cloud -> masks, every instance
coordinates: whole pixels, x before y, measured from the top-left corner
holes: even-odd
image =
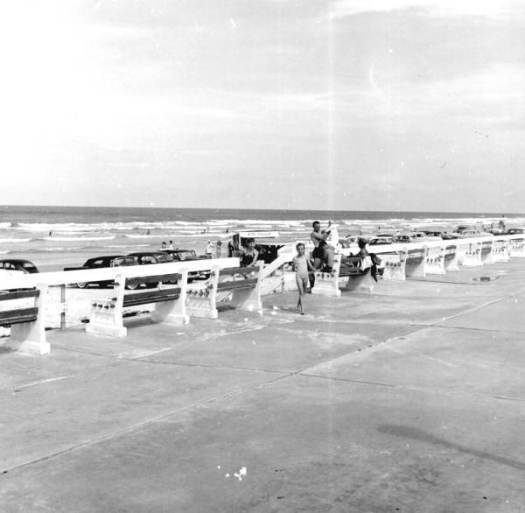
[[[379,12],[415,9],[431,15],[442,16],[479,16],[492,18],[507,17],[517,10],[523,8],[518,0],[395,0],[368,0],[364,2],[360,0],[339,0],[334,3],[330,14],[331,18],[336,19],[368,12]]]

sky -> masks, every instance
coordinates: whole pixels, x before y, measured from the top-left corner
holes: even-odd
[[[45,0],[4,0],[0,7],[0,58],[4,68],[0,85],[0,204],[30,204],[128,206],[484,212],[525,212],[525,9],[521,0]]]

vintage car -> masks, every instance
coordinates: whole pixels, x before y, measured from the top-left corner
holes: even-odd
[[[389,245],[394,243],[394,237],[392,236],[382,236],[378,237],[374,237],[369,240],[368,244],[369,246],[382,245]]]
[[[192,249],[182,249],[176,248],[178,249],[170,249],[162,250],[161,252],[171,256],[173,261],[196,260],[202,258],[209,258],[206,256],[201,256],[197,255],[196,251]]]
[[[165,253],[171,257],[173,261],[188,261],[195,260],[208,259],[212,258],[212,254],[197,254],[195,250],[191,249],[182,249],[176,248],[178,249],[173,249],[161,250],[161,253]]]
[[[137,252],[131,253],[127,256],[135,258],[135,265],[147,265],[167,263],[171,263],[177,261],[171,253],[177,250],[160,250],[162,251],[144,252]],[[126,282],[126,287],[134,289],[139,286],[137,283],[143,284],[147,287],[155,287],[161,282],[157,281],[151,281],[139,279],[131,279]],[[165,281],[163,279],[161,283],[172,284],[176,284],[178,280],[174,279],[169,279]],[[188,275],[193,279],[193,272]],[[150,280],[154,279],[150,276]]]
[[[459,229],[454,232],[455,236],[456,234],[458,238],[472,238],[492,235],[493,234],[487,232],[483,232],[477,229],[473,228],[474,229],[465,228],[463,229]]]
[[[413,242],[413,240],[410,235],[406,234],[398,234],[393,237],[393,242],[398,243],[408,243]]]
[[[173,262],[174,258],[168,253],[164,251],[156,251],[152,252],[137,252],[131,253],[127,256],[134,258],[136,265],[143,265],[164,263]]]
[[[178,262],[196,260],[211,259],[213,255],[198,255],[195,250],[191,249],[183,249],[177,248],[173,249],[161,250],[162,253],[169,255],[172,259],[172,261],[180,261]],[[190,281],[201,279],[208,279],[210,275],[210,271],[196,271],[192,272],[189,272],[188,277]]]
[[[457,239],[459,235],[445,231],[437,230],[424,230],[424,233],[429,237],[436,238],[440,238],[443,240],[450,240]]]
[[[14,271],[18,271],[27,274],[31,274],[39,272],[38,268],[31,262],[27,260],[21,259],[0,259],[0,270]]]
[[[124,266],[136,265],[134,258],[123,255],[112,255],[108,256],[101,256],[88,259],[81,267],[72,267],[64,268],[64,271],[82,270]],[[85,288],[90,285],[103,286],[107,286],[113,283],[111,280],[103,280],[105,281],[87,282],[82,282],[76,283],[78,288]]]

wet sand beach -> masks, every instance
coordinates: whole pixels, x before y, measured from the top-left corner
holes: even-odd
[[[105,339],[86,335],[80,327],[47,333],[53,351],[46,357],[29,357],[13,352],[1,352],[1,462],[0,509],[4,512],[272,512],[516,512],[524,510],[525,450],[521,439],[525,417],[525,359],[523,305],[525,298],[525,261],[513,258],[510,262],[455,272],[434,279],[380,282],[372,293],[343,293],[342,298],[307,297],[305,317],[294,313],[295,294],[266,296],[264,317],[228,309],[216,321],[193,319],[185,328],[162,325],[139,319],[130,320],[127,339]]]

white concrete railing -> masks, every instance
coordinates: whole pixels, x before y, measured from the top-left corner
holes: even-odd
[[[425,274],[445,274],[448,270],[457,269],[458,263],[465,266],[480,265],[486,263],[507,261],[511,257],[525,257],[525,234],[517,234],[445,240],[430,240],[370,247],[370,251],[386,258],[388,254],[397,256],[395,272],[388,273],[387,279],[403,279],[407,276],[425,276]],[[65,289],[68,284],[114,281],[124,285],[127,279],[178,274],[182,275],[186,286],[188,273],[203,271],[210,271],[216,282],[212,289],[217,289],[218,275],[222,269],[238,267],[239,258],[221,258],[137,266],[129,266],[108,268],[12,275],[0,274],[0,291],[12,289],[37,288],[41,291],[39,306],[39,321],[42,325],[40,311],[44,310],[46,294],[49,287],[61,287],[61,304],[59,308],[61,317],[61,327],[65,327]],[[282,268],[293,261],[294,252],[288,244],[276,261],[264,267],[259,274],[256,296],[260,305],[260,295],[294,289],[295,285],[294,273]],[[346,285],[340,280],[339,271],[342,257],[357,252],[357,247],[337,249],[333,273],[315,272],[316,284],[313,289],[314,293],[336,296],[340,295],[340,288],[353,289],[349,285],[353,277],[349,277]],[[34,351],[42,353],[49,351],[45,341],[45,333],[42,328],[24,334]],[[415,264],[418,268],[415,273],[413,268],[409,272],[407,264],[411,252],[420,252],[421,264]],[[206,296],[207,289],[201,292],[200,288],[210,286],[206,283],[199,283],[194,293],[196,300]],[[38,340],[30,340],[33,332],[38,334]],[[450,261],[455,249],[454,262]]]
[[[54,286],[66,285],[70,284],[113,280],[118,276],[126,278],[146,277],[167,274],[177,274],[185,271],[190,272],[206,271],[214,267],[223,268],[239,266],[239,258],[222,258],[220,259],[208,259],[136,266],[130,266],[55,272],[46,272],[34,274],[6,275],[0,272],[0,290],[37,287],[41,285]],[[487,236],[472,238],[465,238],[446,240],[434,240],[406,243],[399,243],[369,247],[369,251],[380,255],[386,253],[405,252],[425,248],[433,248],[450,246],[463,247],[489,242],[502,241],[521,243],[514,255],[511,249],[509,252],[510,256],[525,256],[525,234],[518,234],[514,235]],[[263,280],[270,276],[275,270],[292,261],[293,255],[290,251],[280,255],[277,260],[265,266],[262,272]],[[338,249],[338,253],[345,255],[357,252],[357,246],[353,248]]]
[[[223,269],[239,266],[239,258],[223,258],[136,266],[129,266],[71,271],[49,272],[30,274],[21,274],[0,275],[0,291],[29,288],[37,288],[39,291],[36,320],[16,325],[15,330],[11,329],[11,336],[9,344],[12,348],[31,353],[42,354],[49,353],[50,347],[46,339],[44,325],[44,317],[47,313],[48,307],[48,291],[50,287],[61,287],[60,304],[54,306],[60,315],[60,328],[65,327],[65,319],[67,307],[65,290],[68,284],[114,281],[118,290],[123,291],[126,280],[130,278],[145,278],[153,276],[168,276],[176,274],[182,276],[183,302],[186,298],[187,278],[189,272],[209,271],[216,276]],[[19,300],[8,300],[0,301],[5,304],[1,308],[15,313],[26,306],[8,306]],[[13,337],[16,332],[19,336]]]
[[[397,243],[386,245],[368,246],[368,252],[377,254],[382,260],[385,266],[384,279],[403,280],[408,276],[417,277],[423,277],[428,274],[434,274],[443,275],[450,271],[459,269],[459,265],[470,266],[499,261],[505,261],[511,256],[525,256],[525,234],[488,236],[442,240],[424,240],[407,243]],[[295,243],[289,243],[281,250],[278,258],[263,268],[263,294],[282,292],[295,289],[295,282],[294,273],[284,271],[283,267],[291,263],[295,254]],[[337,285],[347,289],[354,290],[357,281],[362,282],[363,278],[359,275],[334,281],[333,277],[319,275],[325,286],[330,280],[335,283],[327,288],[330,292],[338,281]],[[337,248],[337,253],[342,256],[356,255],[360,249],[356,244],[348,248]],[[409,255],[415,252],[422,252],[422,260],[420,265],[415,265],[410,262]],[[521,243],[513,253],[510,248],[512,241]],[[366,289],[371,287],[372,281],[364,279]],[[307,244],[307,250],[313,248],[312,244]],[[407,269],[407,259],[410,263]],[[484,248],[487,253],[483,256]]]

